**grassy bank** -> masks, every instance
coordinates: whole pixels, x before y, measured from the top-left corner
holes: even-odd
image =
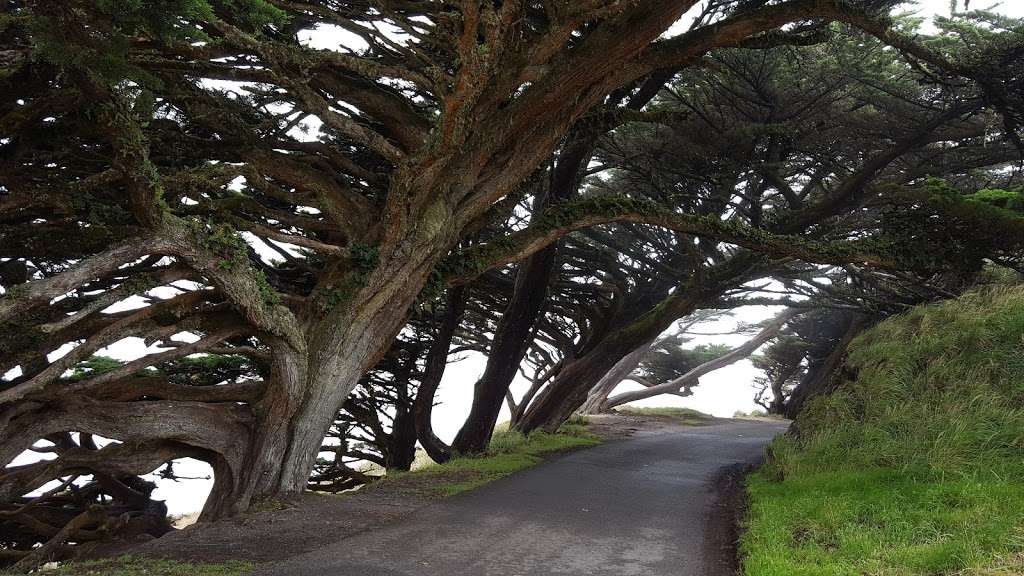
[[[847,365],[854,376],[835,395],[814,401],[797,420],[800,438],[782,438],[773,443],[771,463],[749,480],[751,507],[748,528],[741,545],[746,576],[851,575],[1024,575],[1024,288],[1001,288],[975,292],[955,301],[921,307],[883,323],[854,342]]]
[[[713,416],[693,409],[681,407],[636,407],[627,405],[616,407],[614,412],[623,414],[641,416],[650,416],[666,418],[677,422],[684,425],[699,425],[708,423],[714,420]]]
[[[585,430],[585,421],[576,419],[564,425],[555,433],[533,432],[528,436],[509,430],[500,430],[495,433],[486,453],[480,456],[455,458],[444,464],[431,464],[411,472],[392,474],[373,485],[370,489],[397,490],[429,497],[448,497],[480,486],[520,470],[534,466],[551,454],[598,444],[600,440]]]

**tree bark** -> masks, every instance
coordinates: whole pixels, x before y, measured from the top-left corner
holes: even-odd
[[[552,246],[535,254],[523,263],[516,277],[516,283],[511,301],[505,310],[493,340],[484,374],[475,384],[471,410],[452,445],[453,452],[459,454],[474,454],[483,452],[488,445],[508,390],[529,347],[533,327],[544,306],[548,286],[557,256],[556,249]]]
[[[586,415],[603,413],[603,405],[608,397],[622,381],[626,379],[639,365],[641,361],[657,340],[651,340],[650,342],[637,348],[618,361],[612,369],[602,377],[589,393],[586,401],[578,412]]]
[[[632,351],[656,338],[678,318],[690,314],[695,310],[703,295],[699,288],[689,289],[681,288],[632,323],[611,333],[586,354],[566,364],[552,382],[541,392],[516,425],[517,429],[526,434],[537,429],[553,432],[586,401],[588,392],[622,359]]]
[[[245,470],[237,481],[212,491],[202,514],[203,521],[241,512],[260,500],[292,498],[304,490],[325,437],[341,405],[365,372],[383,356],[405,323],[406,311],[414,302],[438,260],[447,252],[455,239],[451,212],[444,208],[440,215],[436,204],[423,210],[433,215],[431,225],[412,229],[381,245],[378,264],[366,277],[360,290],[338,315],[326,314],[309,321],[305,350],[283,345],[275,346],[274,366],[267,392],[257,405],[253,441],[249,447]]]
[[[396,408],[396,413],[392,423],[392,429],[386,463],[386,469],[391,470],[409,471],[415,459],[417,435],[413,413],[408,406],[401,405]]]
[[[413,409],[414,421],[417,437],[430,458],[439,463],[445,462],[451,458],[451,449],[434,434],[431,420],[434,397],[445,370],[452,339],[464,312],[466,303],[466,287],[459,286],[452,288],[447,300],[447,308],[444,320],[428,352],[424,374],[419,386]]]
[[[482,453],[487,447],[511,384],[529,347],[533,328],[544,308],[549,284],[554,273],[557,259],[557,244],[553,243],[524,260],[517,271],[515,286],[511,300],[504,312],[492,342],[484,375],[475,383],[473,401],[470,413],[451,446],[454,452],[462,454]],[[600,127],[584,123],[571,130],[551,172],[546,192],[540,191],[534,203],[535,213],[542,213],[547,206],[556,205],[575,196],[580,182],[580,171],[589,162],[598,139],[605,131]],[[644,91],[641,96],[645,104],[657,93],[666,78],[659,74],[646,84],[656,83],[657,88]]]

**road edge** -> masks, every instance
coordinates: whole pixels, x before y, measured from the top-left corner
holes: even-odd
[[[745,486],[746,477],[760,467],[764,461],[763,457],[756,462],[750,463],[737,463],[722,467],[714,474],[709,487],[710,491],[715,492],[715,498],[706,516],[704,545],[707,562],[705,569],[705,576],[737,576],[741,574],[741,561],[739,551],[739,544],[742,531],[742,524],[747,512],[749,501]]]

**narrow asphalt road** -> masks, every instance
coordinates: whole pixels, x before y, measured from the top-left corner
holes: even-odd
[[[785,423],[742,420],[717,420],[710,424],[666,433],[647,433],[569,454],[475,490],[428,507],[392,525],[343,539],[328,547],[262,568],[259,575],[302,576],[531,576],[558,575],[617,576],[703,576],[720,573],[705,534],[715,507],[714,477],[727,466],[758,461],[768,440],[785,429]]]

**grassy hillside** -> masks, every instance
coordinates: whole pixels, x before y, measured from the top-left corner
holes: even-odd
[[[750,480],[751,508],[748,529],[742,543],[746,576],[853,575],[1024,575],[1024,288],[1003,287],[974,292],[954,301],[921,307],[885,322],[860,337],[852,344],[847,366],[854,376],[835,395],[812,402],[798,420],[799,438],[784,437],[772,444],[772,461]]]

